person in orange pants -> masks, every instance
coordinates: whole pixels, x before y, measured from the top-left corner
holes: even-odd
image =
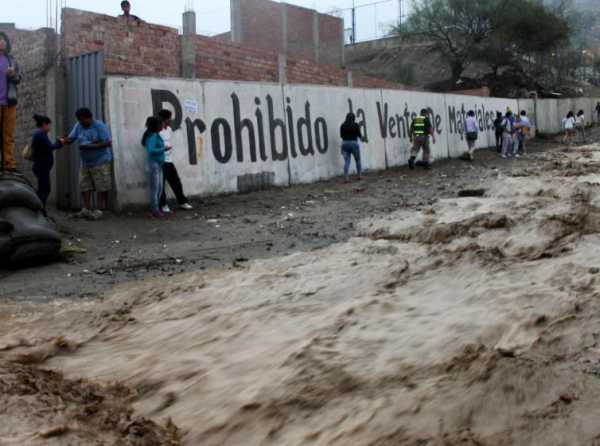
[[[17,100],[17,86],[21,80],[18,66],[11,54],[11,47],[9,37],[4,33],[0,33],[0,124],[1,140],[2,144],[1,151],[2,164],[0,166],[2,170],[12,172],[16,171],[15,144],[16,112]]]

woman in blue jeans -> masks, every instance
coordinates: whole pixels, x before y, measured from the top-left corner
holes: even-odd
[[[342,125],[340,131],[342,141],[342,155],[344,158],[344,171],[345,181],[349,183],[349,171],[351,163],[351,158],[354,157],[356,163],[356,167],[359,181],[361,179],[362,171],[360,148],[359,142],[362,138],[360,128],[356,122],[356,116],[352,113],[348,113],[345,121]]]
[[[165,216],[160,209],[160,197],[162,193],[163,181],[163,166],[165,158],[165,144],[159,133],[162,129],[162,121],[156,117],[151,117],[147,119],[145,132],[142,139],[142,145],[147,149],[147,162],[150,184],[150,206],[153,218],[163,219]]]

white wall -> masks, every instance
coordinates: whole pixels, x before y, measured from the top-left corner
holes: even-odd
[[[447,133],[445,129],[447,118],[447,113],[444,95],[429,94],[425,93],[393,90],[382,90],[382,103],[377,115],[377,132],[382,133],[380,126],[384,124],[384,129],[388,167],[406,165],[410,156],[411,146],[408,134],[413,117],[419,114],[422,109],[429,109],[430,119],[435,128],[436,142],[431,145],[432,160],[448,158],[448,144]],[[436,126],[436,120],[441,124]]]
[[[290,158],[290,184],[296,184],[313,182],[339,175],[343,170],[343,162],[341,152],[340,126],[349,111],[356,115],[364,140],[361,145],[362,165],[367,170],[381,170],[386,168],[385,141],[378,129],[377,104],[381,99],[381,92],[377,90],[367,90],[333,87],[287,85],[283,88],[288,129],[290,124],[290,109],[298,156]],[[302,137],[305,143],[310,139],[305,126],[307,119],[307,106],[310,107],[310,125],[313,148],[310,156],[302,156],[299,150],[299,137],[298,124],[302,129]],[[326,126],[327,132],[327,146],[325,154],[323,130]],[[356,171],[352,162],[352,172]],[[318,145],[317,136],[322,144]]]
[[[515,112],[525,108],[543,133],[560,132],[562,113],[571,108],[584,109],[590,118],[597,99],[559,100],[519,100],[387,90],[219,81],[141,78],[107,77],[105,91],[105,107],[114,142],[114,166],[117,207],[146,204],[148,200],[148,182],[145,166],[146,153],[140,142],[146,119],[161,108],[173,109],[178,127],[174,133],[174,158],[188,196],[201,196],[248,191],[272,185],[279,186],[313,182],[341,175],[343,167],[339,129],[348,111],[354,112],[365,138],[361,145],[363,165],[366,170],[378,170],[407,164],[410,151],[408,128],[414,116],[424,108],[429,110],[436,134],[436,143],[432,145],[433,160],[460,156],[466,149],[463,125],[464,115],[471,109],[477,113],[482,129],[477,145],[481,148],[495,145],[493,122],[496,110],[504,112],[508,106]]]

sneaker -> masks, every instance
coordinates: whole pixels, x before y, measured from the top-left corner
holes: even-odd
[[[90,219],[93,220],[101,220],[104,215],[103,211],[97,209],[90,212]]]
[[[92,212],[88,209],[86,208],[82,208],[79,212],[73,215],[73,218],[88,219],[92,216]]]
[[[519,159],[522,157],[518,154],[516,154],[514,155],[515,159]]]
[[[151,217],[157,219],[163,219],[166,217],[164,213],[159,210],[154,210],[156,211],[152,211]]]
[[[503,159],[507,159],[508,157],[505,155],[501,155],[502,160]]]
[[[432,168],[432,167],[431,163],[427,162],[423,164],[423,168],[426,170],[431,170]]]
[[[168,205],[166,205],[161,208],[161,212],[165,214],[170,214],[172,211]]]
[[[413,157],[410,158],[408,163],[409,169],[414,170],[415,166],[415,158],[411,158]]]
[[[180,205],[180,209],[188,211],[190,211],[194,209],[192,205],[188,203],[185,203]]]

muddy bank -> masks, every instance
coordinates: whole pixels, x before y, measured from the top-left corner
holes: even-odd
[[[9,305],[1,307],[0,350],[10,380],[10,364],[29,364],[62,373],[69,382],[85,381],[95,386],[123,385],[135,416],[158,423],[158,431],[168,436],[170,420],[178,427],[183,444],[194,445],[491,445],[600,445],[597,402],[600,395],[600,254],[600,146],[590,146],[571,153],[552,152],[538,155],[535,169],[526,166],[490,181],[484,196],[444,199],[428,205],[365,219],[355,225],[353,238],[318,250],[272,259],[236,263],[233,267],[179,275],[170,283],[157,279],[117,287],[103,302],[57,302],[50,305]],[[32,419],[54,427],[45,411],[15,403],[9,414],[14,433],[31,432]],[[77,418],[65,418],[59,425],[68,428],[45,444],[68,444],[77,430]]]

